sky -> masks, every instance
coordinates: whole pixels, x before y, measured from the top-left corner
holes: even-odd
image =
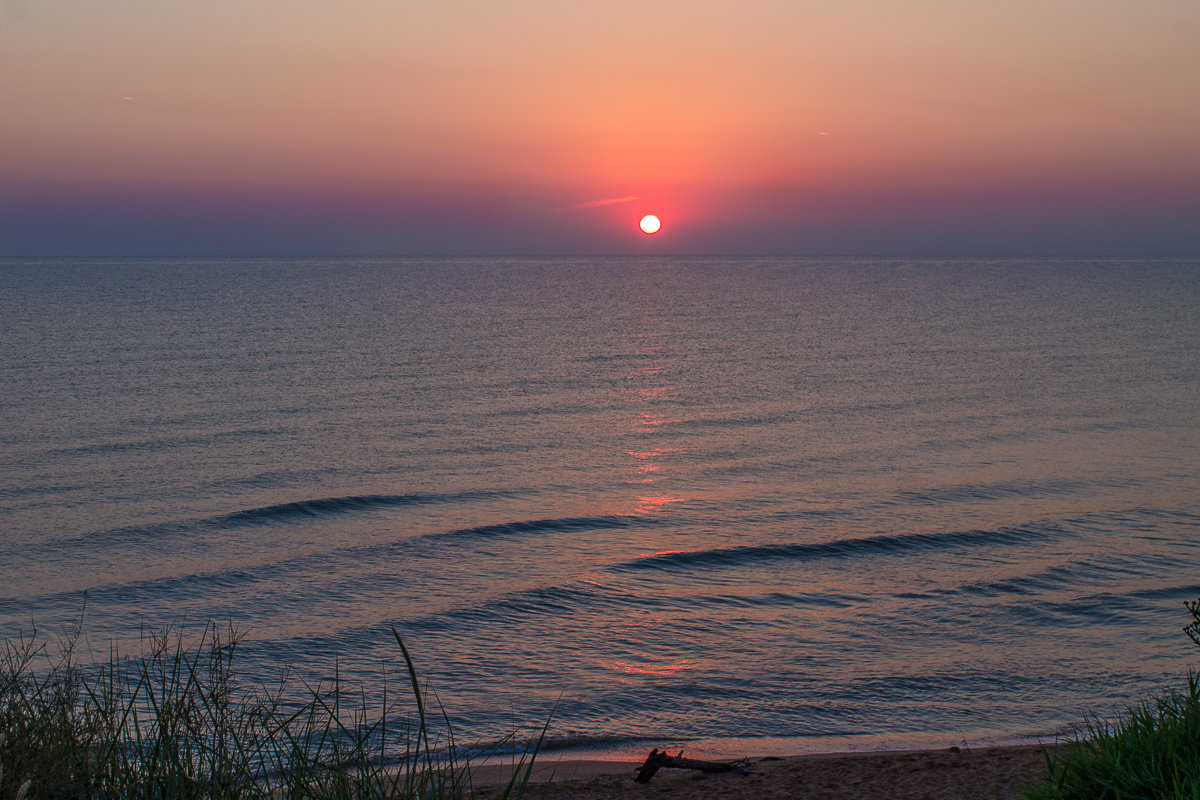
[[[1200,3],[1195,0],[641,0],[421,0],[0,0],[0,255],[309,255],[544,254],[1200,255]],[[636,222],[650,212],[663,219],[659,234],[642,234]]]

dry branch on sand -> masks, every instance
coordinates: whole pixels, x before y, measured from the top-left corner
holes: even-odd
[[[739,770],[739,765],[735,762],[718,762],[695,759],[684,758],[682,750],[677,756],[672,756],[667,753],[653,748],[636,775],[634,780],[639,783],[648,783],[659,769],[664,767],[697,770],[710,773],[732,772]]]

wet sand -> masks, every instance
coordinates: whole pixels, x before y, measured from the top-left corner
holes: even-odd
[[[649,784],[637,784],[632,778],[640,762],[602,761],[566,761],[538,763],[527,796],[549,800],[684,800],[728,800],[735,797],[762,800],[986,800],[1014,798],[1024,788],[1039,781],[1045,767],[1044,748],[1036,746],[951,748],[933,751],[875,752],[807,755],[784,758],[745,759],[739,771],[731,773],[705,773],[682,769],[661,768]],[[477,786],[503,779],[503,767],[485,767],[477,775]],[[486,798],[490,791],[483,788],[478,795]]]

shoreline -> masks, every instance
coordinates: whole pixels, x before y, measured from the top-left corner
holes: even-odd
[[[889,733],[811,736],[752,736],[687,739],[650,739],[603,743],[556,743],[552,741],[539,752],[538,761],[584,761],[641,762],[652,747],[672,754],[683,750],[688,757],[715,760],[735,760],[747,758],[784,757],[862,753],[935,751],[955,747],[963,749],[1034,746],[1068,740],[1075,734],[1075,727],[1064,724],[1054,729],[1036,733],[986,730],[927,733]]]
[[[546,800],[634,800],[647,797],[705,800],[746,797],[755,800],[786,800],[790,798],[820,800],[958,800],[962,798],[1011,798],[1043,777],[1048,744],[1011,744],[1007,745],[953,746],[937,749],[846,751],[714,760],[735,760],[741,769],[728,773],[704,773],[686,769],[662,768],[648,784],[637,784],[632,777],[646,756],[633,760],[605,758],[538,758],[532,771],[533,795]],[[477,766],[472,773],[477,796],[484,797],[511,774],[511,768],[499,762]]]

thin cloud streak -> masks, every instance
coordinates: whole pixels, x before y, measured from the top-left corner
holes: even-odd
[[[630,202],[639,200],[640,196],[627,195],[621,197],[593,200],[565,207],[568,209],[589,209]]]

